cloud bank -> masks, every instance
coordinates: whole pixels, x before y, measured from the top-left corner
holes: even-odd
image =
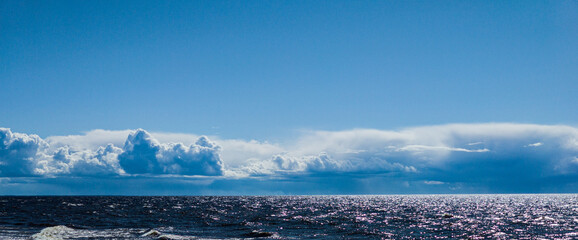
[[[219,155],[220,147],[204,136],[199,138],[194,144],[186,145],[179,143],[160,143],[147,132],[141,129],[130,132],[122,148],[110,143],[104,146],[91,146],[93,133],[89,133],[84,137],[79,136],[65,137],[56,137],[49,140],[53,146],[36,135],[30,135],[19,133],[13,133],[7,128],[0,128],[0,177],[18,177],[41,176],[51,177],[68,175],[69,176],[91,176],[95,177],[117,175],[121,176],[138,174],[159,175],[165,174],[188,175],[200,175],[215,176],[223,174],[223,164]],[[75,140],[75,144],[64,144],[54,139]]]
[[[229,181],[215,188],[237,185],[241,182],[254,180],[253,184],[261,186],[268,181],[305,182],[320,186],[347,186],[342,182],[356,182],[345,193],[351,192],[355,189],[365,189],[363,193],[375,193],[374,189],[396,189],[407,190],[432,189],[453,191],[514,192],[573,191],[578,190],[578,129],[570,126],[503,123],[487,123],[483,124],[454,124],[409,128],[393,131],[370,129],[358,129],[343,131],[309,131],[288,144],[271,143],[253,140],[228,139],[177,133],[150,133],[142,129],[118,131],[94,130],[83,135],[65,136],[54,136],[43,139],[33,134],[13,133],[9,128],[0,128],[0,178],[18,178],[109,177],[124,178],[137,176],[141,178],[170,177],[209,177],[216,181]]]

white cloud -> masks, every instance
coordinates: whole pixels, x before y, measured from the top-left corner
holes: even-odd
[[[40,156],[42,151],[48,147],[48,144],[38,136],[34,134],[30,135],[18,133],[12,133],[10,129],[6,128],[0,128],[0,176],[26,176],[31,175],[37,158]]]
[[[536,143],[525,145],[525,147],[538,147],[543,145],[543,143],[539,142]]]
[[[476,164],[491,166],[487,159],[510,161],[524,161],[528,158],[541,158],[534,161],[546,169],[554,171],[555,163],[564,161],[577,152],[578,129],[569,126],[502,123],[487,123],[485,124],[454,124],[409,128],[396,131],[383,131],[372,129],[360,129],[330,132],[326,131],[315,131],[307,132],[293,144],[281,147],[285,152],[268,159],[261,159],[256,163],[250,160],[245,169],[249,172],[254,172],[275,174],[278,169],[296,172],[312,172],[308,165],[311,159],[322,153],[330,157],[337,167],[331,171],[350,172],[365,172],[369,169],[379,172],[425,172],[421,169],[445,169],[449,171],[452,166],[463,163]],[[528,141],[535,141],[534,147],[541,146],[547,142],[550,147],[543,150],[544,154],[526,153],[522,146],[526,146]],[[284,164],[271,164],[271,158]],[[456,173],[447,173],[451,175]]]
[[[214,141],[222,147],[221,155],[224,163],[227,167],[234,168],[238,168],[243,166],[252,161],[263,161],[269,159],[273,156],[285,153],[287,150],[279,145],[266,142],[262,142],[254,140],[247,141],[236,139],[217,139]]]
[[[129,135],[123,148],[123,152],[118,157],[121,166],[128,174],[167,174],[190,175],[223,175],[223,164],[219,155],[220,147],[211,141],[206,137],[202,136],[193,144],[187,146],[181,143],[175,143],[161,144],[147,132],[141,129],[139,129]]]
[[[490,150],[486,148],[482,149],[471,149],[459,148],[443,146],[436,146],[414,145],[408,145],[396,149],[396,151],[401,151],[418,152],[433,151],[454,152],[467,152],[471,153],[480,152],[487,152]]]
[[[433,181],[429,180],[431,181],[424,181],[425,184],[430,185],[441,185],[446,183],[439,181]]]
[[[50,176],[59,175],[90,176],[115,175],[120,174],[124,174],[124,170],[119,167],[118,156],[122,151],[121,149],[116,147],[109,143],[106,147],[100,147],[95,151],[89,150],[75,151],[66,146],[58,148],[52,155],[43,154],[43,157],[39,158],[34,169],[33,170],[34,174]]]
[[[75,151],[78,151],[88,149],[95,150],[102,146],[106,146],[109,144],[116,146],[123,146],[124,143],[127,137],[133,130],[119,130],[115,131],[109,130],[96,129],[96,130],[89,131],[82,135],[53,136],[47,137],[46,142],[50,144],[51,148],[55,149],[66,146]]]
[[[125,142],[123,150],[112,143],[119,144],[119,136],[128,132],[126,131],[111,131],[99,130],[91,131],[84,135],[61,136],[49,137],[48,143],[36,135],[13,133],[8,128],[0,128],[0,176],[14,177],[23,176],[59,176],[63,175],[80,176],[99,176],[133,174],[165,174],[188,175],[223,175],[223,165],[219,153],[220,147],[205,137],[199,137],[194,144],[186,145],[179,143],[160,143],[147,132],[139,129],[124,136]]]
[[[501,123],[480,124],[454,124],[408,128],[395,131],[386,131],[371,129],[358,129],[343,131],[309,131],[289,144],[275,144],[252,140],[210,138],[191,134],[169,133],[149,133],[143,130],[128,130],[116,131],[96,130],[80,135],[48,137],[45,141],[35,135],[13,133],[8,129],[2,129],[0,137],[0,177],[40,175],[51,176],[70,175],[74,176],[125,175],[191,175],[222,176],[238,178],[254,176],[281,176],[307,174],[393,174],[423,182],[433,178],[448,183],[465,178],[507,176],[536,177],[577,174],[578,166],[574,160],[578,153],[578,129],[568,126]]]
[[[271,160],[273,164],[278,170],[283,171],[299,172],[308,171],[320,172],[327,171],[335,171],[342,170],[344,166],[340,165],[344,163],[337,162],[325,153],[320,153],[319,155],[313,156],[291,156],[286,154],[280,155],[275,155]]]

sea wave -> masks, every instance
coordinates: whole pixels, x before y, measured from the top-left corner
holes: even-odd
[[[80,239],[124,239],[155,240],[217,240],[217,238],[208,238],[192,236],[184,236],[175,234],[163,233],[155,229],[151,229],[142,231],[138,231],[135,229],[102,229],[98,230],[94,229],[76,229],[62,225],[47,227],[43,229],[38,233],[34,234],[28,239],[35,240],[57,240]],[[272,236],[272,234],[259,232],[254,232],[252,238],[267,236]],[[228,240],[244,239],[242,238],[225,238]],[[3,240],[15,240],[15,238],[11,238]]]
[[[57,239],[124,240],[141,240],[172,239],[176,240],[203,239],[413,239],[577,239],[578,234],[578,195],[420,195],[416,196],[317,196],[201,197],[0,197],[0,240],[53,240]]]
[[[48,227],[41,230],[40,233],[35,234],[30,237],[34,240],[64,240],[65,238],[69,238],[73,237],[74,233],[75,230],[71,228],[61,225],[58,226]]]

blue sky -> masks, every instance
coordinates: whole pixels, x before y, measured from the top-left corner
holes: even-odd
[[[0,124],[3,141],[0,150],[0,194],[298,194],[518,192],[576,192],[578,103],[578,3],[572,1],[243,1],[1,1],[0,8]],[[96,190],[83,190],[82,186],[101,184]],[[141,187],[122,189],[120,182]]]

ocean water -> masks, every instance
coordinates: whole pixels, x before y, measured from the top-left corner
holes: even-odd
[[[224,197],[72,197],[0,197],[0,239],[307,239],[578,239],[578,195],[408,195],[404,196],[286,196]]]

